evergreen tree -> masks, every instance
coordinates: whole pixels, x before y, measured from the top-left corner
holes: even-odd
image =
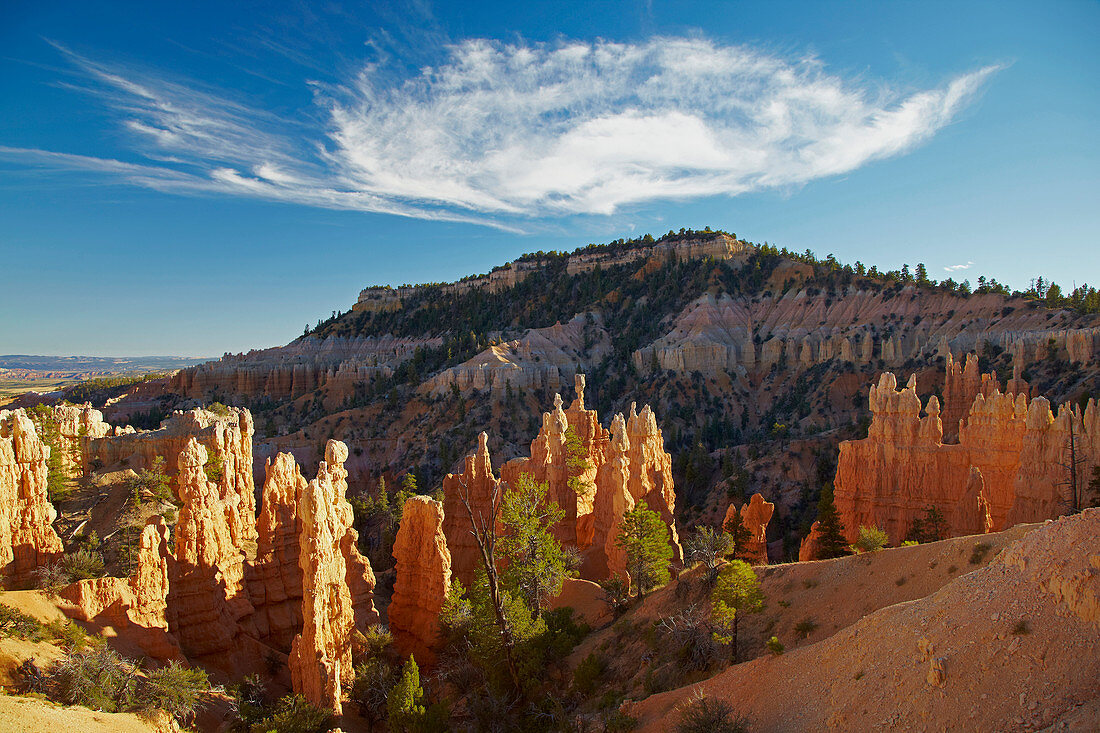
[[[421,703],[424,694],[420,682],[418,666],[411,654],[402,670],[400,678],[391,690],[387,699],[387,706],[389,729],[393,731],[413,732],[421,729],[421,724],[426,715],[426,709]]]
[[[730,548],[727,554],[735,558],[740,557],[745,550],[746,546],[752,539],[752,533],[744,524],[740,511],[734,511],[726,521],[723,528],[730,538]]]
[[[735,664],[738,660],[738,626],[741,616],[763,611],[764,598],[757,575],[748,563],[740,560],[734,560],[722,568],[711,596],[712,610],[712,620],[721,631],[716,636],[721,642],[730,644],[732,660]]]
[[[849,554],[849,547],[841,526],[839,516],[834,503],[834,490],[831,483],[827,483],[822,489],[818,507],[818,518],[820,536],[817,555],[814,559],[826,559],[838,557]]]
[[[906,541],[914,541],[919,543],[934,542],[945,538],[947,531],[947,523],[943,515],[936,506],[930,506],[926,508],[924,516],[914,519],[906,536]]]
[[[631,582],[639,596],[643,596],[645,592],[669,580],[668,564],[672,557],[672,549],[669,543],[669,532],[661,517],[657,512],[649,510],[645,500],[639,500],[635,507],[623,515],[615,544],[624,550]]]
[[[553,501],[547,501],[548,484],[534,481],[529,474],[523,473],[513,490],[506,493],[503,499],[500,518],[502,533],[500,540],[500,559],[504,566],[502,574],[505,585],[524,599],[535,618],[541,612],[543,602],[559,593],[567,572],[565,555],[560,544],[551,533],[551,527],[566,515]]]
[[[564,437],[565,441],[566,465],[568,473],[567,485],[578,495],[586,493],[591,487],[580,475],[591,468],[591,463],[588,459],[588,453],[574,429],[570,426],[566,430]]]

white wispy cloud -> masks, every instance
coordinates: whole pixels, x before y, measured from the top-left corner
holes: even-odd
[[[507,228],[537,216],[610,213],[641,202],[747,192],[802,184],[910,150],[950,122],[998,67],[988,67],[960,75],[938,88],[902,93],[830,75],[815,58],[791,59],[701,39],[655,38],[642,43],[574,42],[526,45],[473,39],[448,47],[445,61],[404,79],[372,63],[337,88],[315,85],[314,105],[292,121],[218,93],[142,71],[111,66],[58,47],[85,75],[88,90],[114,109],[138,152],[150,162],[141,165],[48,151],[0,148],[0,157],[61,169],[92,172],[163,191],[248,196],[329,208],[381,212],[413,217],[481,222]]]
[[[957,264],[943,267],[945,272],[953,272],[963,270],[967,270],[975,264],[973,261],[969,261],[964,264]]]

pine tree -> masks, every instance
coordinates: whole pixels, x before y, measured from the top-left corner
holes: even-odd
[[[564,437],[565,443],[566,463],[568,474],[567,485],[578,495],[586,493],[591,486],[580,476],[592,466],[588,458],[588,453],[574,429],[570,426],[566,430]]]
[[[818,517],[820,536],[817,555],[814,559],[826,559],[839,557],[849,554],[849,546],[842,530],[839,516],[834,503],[834,490],[831,483],[827,483],[822,489],[818,507]]]
[[[420,729],[420,724],[426,716],[425,707],[420,703],[424,693],[420,683],[418,666],[411,654],[402,670],[401,676],[388,695],[387,700],[388,723],[390,731],[415,731]]]
[[[505,585],[526,601],[534,618],[541,612],[543,602],[559,593],[567,571],[565,555],[559,542],[554,538],[550,528],[564,517],[564,512],[553,502],[547,502],[548,484],[536,482],[526,473],[521,475],[516,487],[505,494],[502,504],[500,519],[502,530],[500,541],[500,559],[504,566],[502,574]]]
[[[712,610],[712,620],[724,633],[717,634],[718,640],[731,645],[731,658],[735,664],[738,660],[738,626],[741,616],[763,611],[764,596],[757,576],[749,564],[739,560],[734,560],[722,568],[711,596]]]
[[[635,507],[623,515],[615,544],[624,550],[631,582],[639,596],[643,596],[645,592],[668,581],[670,576],[668,566],[672,556],[668,529],[657,512],[649,510],[644,500],[639,500]]]
[[[734,511],[728,518],[723,527],[724,531],[731,537],[731,547],[728,553],[732,557],[737,558],[744,552],[747,545],[752,539],[752,533],[745,525],[742,517],[739,511]]]

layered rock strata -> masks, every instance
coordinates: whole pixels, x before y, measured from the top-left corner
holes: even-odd
[[[43,444],[26,412],[20,409],[13,412],[0,411],[0,575],[10,587],[28,583],[35,569],[58,558],[63,550],[62,541],[51,525],[58,515],[48,498],[48,478],[47,459],[50,455],[50,447]]]
[[[494,399],[504,398],[510,389],[514,391],[541,388],[558,391],[581,370],[600,363],[610,354],[611,340],[598,313],[581,313],[564,324],[560,323],[544,328],[530,329],[519,338],[491,346],[468,361],[446,370],[426,381],[421,390],[434,395],[444,394],[451,389],[488,391]]]
[[[438,346],[442,341],[438,338],[408,338],[378,337],[348,338],[332,336],[324,339],[305,337],[286,346],[240,354],[226,354],[222,359],[182,370],[170,379],[169,390],[186,397],[203,399],[211,394],[253,396],[264,396],[278,400],[298,397],[325,386],[342,395],[354,394],[354,385],[378,376],[390,376],[395,368],[414,354],[416,348]]]
[[[683,373],[751,372],[779,367],[797,370],[835,359],[859,366],[879,360],[887,367],[900,367],[907,359],[983,350],[987,344],[1010,352],[1018,365],[1044,358],[1051,341],[1074,362],[1093,363],[1100,359],[1100,328],[1067,329],[1060,327],[1055,311],[1007,306],[1004,296],[989,294],[963,297],[909,285],[892,295],[882,290],[845,287],[823,299],[810,288],[777,288],[759,297],[704,294],[688,305],[676,318],[669,333],[633,353],[634,366],[644,374],[659,369]],[[977,385],[958,384],[944,419],[965,419],[965,411],[982,384],[976,362],[971,371],[956,363],[960,381],[977,379]],[[947,431],[950,439],[957,433],[952,421]]]
[[[395,647],[403,657],[414,656],[421,667],[431,667],[435,661],[435,650],[439,641],[439,615],[451,583],[451,557],[444,532],[444,510],[442,504],[426,496],[416,495],[406,500],[393,551],[396,563],[393,595],[388,610],[389,628],[393,635]]]

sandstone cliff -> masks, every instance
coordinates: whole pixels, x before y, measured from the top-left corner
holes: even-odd
[[[860,525],[876,525],[886,529],[894,543],[903,540],[914,520],[923,516],[928,507],[935,506],[946,518],[950,535],[979,531],[987,525],[997,530],[1019,522],[1053,518],[1070,510],[1075,502],[1068,485],[1067,452],[1073,435],[1080,489],[1093,466],[1100,463],[1100,417],[1092,400],[1084,412],[1063,405],[1056,419],[1044,397],[1028,401],[1026,394],[1001,394],[994,380],[990,394],[976,393],[956,445],[945,445],[938,401],[932,396],[923,410],[913,379],[903,390],[896,390],[896,378],[887,371],[870,391],[872,422],[866,440],[842,442],[835,481],[836,503],[849,538],[854,541]]]
[[[35,569],[57,558],[63,551],[62,541],[51,526],[58,514],[48,499],[47,488],[48,472],[46,462],[51,450],[38,437],[34,425],[23,410],[10,411],[0,411],[0,576],[10,585],[27,583]]]
[[[388,610],[389,627],[396,647],[403,658],[413,654],[421,668],[430,667],[436,662],[434,648],[439,644],[439,614],[450,586],[451,578],[451,558],[443,529],[444,519],[443,505],[425,496],[417,495],[406,500],[393,552],[396,561],[394,591]]]

